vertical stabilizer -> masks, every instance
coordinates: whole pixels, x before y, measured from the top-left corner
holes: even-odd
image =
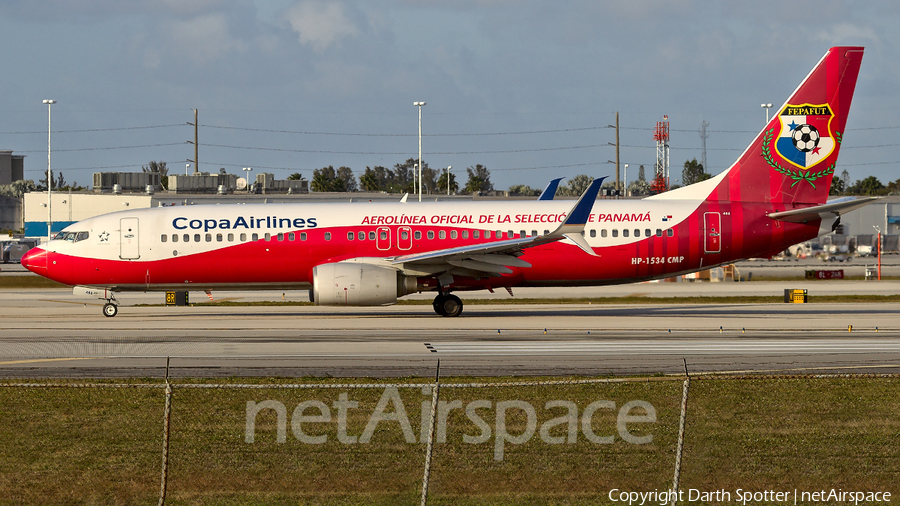
[[[833,47],[824,56],[729,171],[718,187],[718,200],[773,202],[788,204],[820,204],[826,202],[836,165],[863,54],[863,47]]]
[[[864,51],[863,47],[832,47],[823,57],[733,165],[726,171],[710,180],[652,197],[650,199],[702,199],[780,204],[780,209],[821,204],[826,202],[837,163],[846,123]]]

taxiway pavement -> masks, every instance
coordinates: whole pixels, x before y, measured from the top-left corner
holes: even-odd
[[[785,288],[807,288],[811,295],[830,293],[900,293],[899,282],[820,281],[801,283],[661,283],[575,289],[516,289],[516,297],[598,297],[641,294],[649,298],[645,305],[584,304],[469,304],[460,318],[441,318],[427,305],[357,308],[239,306],[227,307],[135,307],[133,303],[161,303],[162,294],[123,294],[118,317],[103,318],[97,301],[75,299],[67,290],[0,290],[0,377],[164,377],[167,360],[171,377],[226,376],[432,376],[438,358],[443,375],[532,375],[680,373],[685,359],[691,371],[818,372],[900,372],[900,303],[786,304],[778,302]],[[772,304],[654,304],[651,297],[716,293],[773,295]],[[216,299],[281,300],[282,292],[214,293]],[[494,294],[472,294],[465,298],[510,297],[505,291]],[[285,300],[302,300],[306,292],[285,292]],[[207,300],[203,292],[192,292],[193,301]]]

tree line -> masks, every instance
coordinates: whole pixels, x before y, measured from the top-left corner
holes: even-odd
[[[367,167],[357,180],[351,168],[343,166],[336,169],[332,166],[315,169],[310,182],[310,189],[315,192],[353,192],[358,191],[400,193],[416,193],[418,189],[417,180],[419,176],[416,159],[411,158],[390,168],[382,166]],[[422,163],[421,173],[423,194],[445,194],[449,191],[455,194],[460,193],[471,194],[495,190],[490,179],[490,171],[485,165],[477,164],[466,169],[468,177],[465,187],[461,189],[454,173],[445,170],[430,168],[426,162]],[[290,177],[296,179],[302,178],[298,172]]]
[[[829,193],[829,195],[850,195],[875,196],[896,195],[900,194],[900,178],[885,185],[876,176],[870,176],[851,184],[849,174],[847,170],[843,170],[839,176],[834,175]]]
[[[416,182],[418,177],[417,160],[409,157],[405,162],[396,164],[391,169],[381,166],[367,167],[357,180],[352,169],[345,166],[336,168],[329,166],[314,170],[309,189],[315,192],[354,192],[359,191],[397,193],[417,193]],[[467,181],[461,190],[455,174],[442,169],[432,169],[425,161],[422,168],[422,194],[447,194],[448,181],[451,194],[473,194],[494,191],[489,168],[479,163],[466,169]],[[666,188],[666,182],[659,177],[647,178],[644,165],[639,166],[636,178],[627,183],[626,194],[632,196],[646,196],[699,182],[711,178],[703,166],[695,158],[684,162],[680,182]],[[882,196],[900,194],[900,179],[884,184],[874,175],[852,183],[847,169],[840,174],[833,177],[829,194],[834,196],[843,195]],[[37,185],[31,180],[14,182],[10,185],[0,185],[0,195],[19,197],[30,191],[47,191],[47,170]],[[579,174],[568,180],[568,184],[562,185],[557,189],[556,196],[581,196],[593,178],[585,174]],[[75,183],[68,184],[61,171],[53,174],[50,184],[55,191],[76,191],[87,189]],[[142,167],[143,172],[159,173],[161,186],[166,189],[168,185],[166,162],[151,161],[148,165]],[[509,187],[509,194],[525,196],[538,196],[542,190],[522,184],[514,184]],[[298,172],[294,172],[287,179],[300,180],[305,178]],[[606,181],[602,188],[609,190],[614,189],[614,181]]]

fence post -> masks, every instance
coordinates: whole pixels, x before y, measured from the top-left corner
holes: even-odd
[[[683,385],[683,390],[680,417],[679,432],[676,453],[675,467],[673,479],[673,483],[671,501],[672,506],[677,505],[679,484],[684,440],[686,419],[686,412],[690,381],[690,377],[684,357],[683,359],[685,374],[685,379]]]
[[[172,396],[172,387],[169,381],[168,375],[169,367],[169,359],[167,356],[166,373],[166,378],[164,420],[163,447],[161,485],[158,505],[163,506],[165,502],[167,488],[168,466],[169,440],[170,428],[170,420]]]
[[[431,464],[436,421],[436,417],[439,394],[440,360],[438,358],[434,386],[432,392],[432,403],[428,438],[427,442],[423,480],[421,502],[421,506],[426,506]]]

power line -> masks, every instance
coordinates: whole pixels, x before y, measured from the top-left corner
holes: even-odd
[[[312,150],[279,148],[253,147],[213,144],[203,144],[207,147],[216,147],[232,149],[303,153],[338,154],[367,155],[394,155],[407,156],[411,154],[407,151],[401,152],[374,152],[352,151]],[[506,150],[473,151],[453,152],[430,152],[430,155],[452,155],[475,154],[502,154],[526,152],[555,151],[581,149],[599,147],[606,147],[605,143],[588,145],[559,147]]]
[[[89,129],[65,130],[60,130],[52,131],[52,133],[73,133],[96,132],[119,131],[131,130],[148,129],[166,128],[178,126],[183,126],[183,124],[171,124],[167,125],[157,125],[147,126],[125,127]],[[47,134],[46,130],[42,131],[30,131],[8,132],[0,132],[0,135],[38,134]]]
[[[175,143],[166,143],[142,145],[126,146],[104,147],[83,148],[61,149],[53,149],[53,153],[62,152],[96,151],[107,150],[130,149],[156,147],[170,146],[183,145],[183,142],[179,142]],[[28,151],[21,151],[21,153],[45,153],[47,150],[30,150]]]
[[[546,169],[563,168],[575,167],[590,166],[594,166],[598,164],[595,161],[590,163],[571,164],[548,166],[528,167],[508,168],[490,169],[491,172],[498,171],[513,171],[536,170]]]
[[[312,131],[269,129],[215,125],[202,124],[201,126],[206,128],[274,133],[309,135],[343,136],[378,137],[413,137],[418,134],[406,133],[367,133]],[[599,130],[614,128],[610,125],[523,131],[499,132],[463,133],[423,134],[424,137],[492,136],[521,135],[551,133],[560,133]],[[82,133],[120,131],[182,127],[184,123],[173,124],[85,129],[55,130],[51,133]],[[43,134],[48,133],[44,131],[14,131],[0,132],[0,135],[20,135]],[[851,131],[863,131],[900,129],[900,125],[877,127],[855,128]],[[715,129],[707,132],[720,133],[760,133],[756,130],[721,130]],[[653,129],[649,127],[621,127],[619,129],[651,132]],[[696,132],[691,129],[669,129],[674,132]]]
[[[657,148],[654,146],[630,145],[624,145],[623,143],[622,147],[625,147],[641,149],[651,149],[655,150]],[[707,148],[707,150],[720,151],[744,151],[740,148]],[[697,150],[702,148],[692,147],[672,147],[669,149],[676,150]]]
[[[104,166],[78,167],[70,167],[54,168],[53,171],[60,171],[67,170],[71,171],[80,170],[92,170],[105,169],[124,168],[128,168],[142,166],[141,164],[128,164],[124,165]],[[42,173],[47,171],[44,169],[27,169],[36,172],[41,171]]]
[[[868,148],[872,148],[891,147],[900,145],[900,143],[895,143],[891,144],[870,145],[858,146],[847,146],[842,149],[853,149]]]
[[[301,131],[270,129],[266,129],[212,125],[200,125],[208,128],[272,133],[280,133],[306,135],[347,136],[374,137],[414,137],[418,134],[378,133],[349,133],[314,131]],[[571,132],[604,129],[610,128],[607,126],[594,126],[588,127],[528,131],[500,132],[476,133],[456,133],[434,134],[423,134],[423,137],[445,137],[468,136],[493,136],[516,135]]]

